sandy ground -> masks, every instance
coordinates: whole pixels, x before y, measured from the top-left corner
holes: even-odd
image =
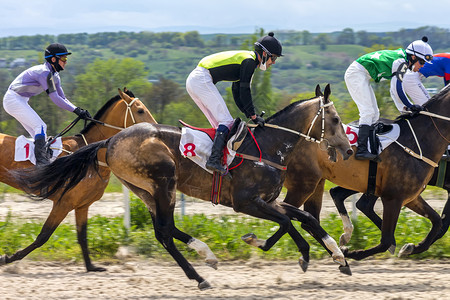
[[[196,282],[188,279],[175,262],[165,262],[135,258],[106,266],[109,271],[101,273],[86,273],[83,264],[47,262],[35,262],[27,259],[8,265],[0,267],[0,299],[155,299],[304,299],[429,299],[447,299],[450,292],[450,260],[439,261],[400,259],[396,257],[380,260],[349,261],[353,274],[349,276],[339,273],[337,265],[330,260],[312,260],[307,272],[303,273],[296,262],[297,258],[287,262],[252,261],[238,262],[219,262],[218,270],[211,269],[199,262],[193,264],[199,274],[209,282],[213,288],[205,291],[198,290]],[[5,195],[0,200],[0,220],[3,220],[9,211],[16,216],[43,220],[51,209],[52,201],[36,202],[22,196],[12,195]],[[122,193],[105,195],[105,197],[91,206],[90,215],[116,216],[123,214]],[[234,213],[232,209],[213,206],[209,203],[187,199],[185,207],[177,206],[176,214],[183,210],[187,214],[195,213],[218,214]],[[428,202],[440,212],[447,196],[444,192]],[[325,195],[324,212],[335,211],[329,196]],[[73,213],[66,220],[73,223]],[[347,208],[351,210],[350,200]]]

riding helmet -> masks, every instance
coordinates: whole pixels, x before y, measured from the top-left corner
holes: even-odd
[[[62,44],[58,43],[52,43],[54,44],[50,44],[45,50],[44,57],[47,61],[51,60],[52,57],[58,56],[69,55],[73,53],[69,52],[68,52],[67,48]]]
[[[406,49],[406,53],[411,54],[409,55],[414,55],[419,58],[423,59],[427,62],[430,63],[433,58],[433,51],[431,47],[428,43],[428,39],[425,35],[421,40],[417,40],[411,43]]]
[[[261,55],[262,51],[266,52],[270,55],[275,54],[273,55],[282,56],[282,46],[280,42],[274,37],[274,33],[269,31],[268,35],[261,38],[254,44],[255,46],[255,51],[259,53]]]

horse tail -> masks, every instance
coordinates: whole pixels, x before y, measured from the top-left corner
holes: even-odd
[[[79,182],[85,178],[88,173],[94,171],[98,174],[98,163],[97,152],[108,145],[109,138],[83,147],[71,154],[57,159],[51,163],[46,165],[38,166],[32,168],[11,170],[10,173],[22,188],[26,192],[33,195],[34,199],[43,199],[48,198],[62,190],[61,195],[58,200],[62,198],[66,192],[76,186]]]

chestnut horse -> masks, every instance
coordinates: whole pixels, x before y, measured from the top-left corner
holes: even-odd
[[[11,256],[7,255],[0,256],[0,265],[7,264],[23,258],[31,252],[46,243],[54,231],[71,210],[75,210],[76,224],[78,241],[81,248],[87,271],[106,271],[101,267],[96,267],[91,263],[87,243],[87,229],[88,209],[91,204],[101,198],[108,183],[110,171],[108,167],[100,167],[99,172],[102,176],[86,178],[61,198],[57,195],[49,198],[54,201],[52,209],[36,240],[24,249],[18,251]],[[77,135],[70,137],[63,137],[63,151],[60,156],[66,155],[75,151],[88,144],[108,138],[125,128],[139,122],[156,122],[151,114],[144,104],[129,91],[122,92],[119,88],[119,95],[108,101],[97,113],[93,118],[102,122],[91,122]],[[9,170],[27,168],[34,166],[30,161],[14,161],[15,142],[16,137],[0,134],[0,143],[2,151],[0,158],[0,181],[16,188],[21,189],[20,185],[9,175]]]
[[[378,165],[375,195],[381,198],[383,206],[383,221],[381,227],[382,233],[380,244],[370,249],[350,251],[344,248],[344,254],[348,257],[359,260],[387,250],[395,243],[394,233],[400,210],[403,205],[430,219],[432,226],[431,230],[422,242],[408,250],[408,254],[416,254],[427,250],[441,230],[442,222],[439,216],[420,196],[433,174],[434,167],[430,164],[407,153],[421,153],[423,158],[438,162],[448,145],[450,138],[450,88],[446,87],[426,103],[423,108],[432,115],[402,116],[395,121],[400,127],[401,132],[397,142],[392,144],[383,151],[380,156],[382,160]],[[293,151],[297,159],[289,164],[285,185],[288,191],[284,201],[298,208],[304,204],[304,209],[309,212],[318,219],[322,203],[325,179],[347,189],[365,193],[367,188],[369,161],[355,160],[353,156],[348,160],[331,164],[323,153],[314,145],[305,145],[300,142]],[[304,222],[303,227],[307,226]]]
[[[106,163],[119,180],[138,196],[148,207],[154,226],[155,236],[185,272],[188,278],[196,280],[200,289],[209,288],[209,283],[201,277],[177,249],[172,239],[183,233],[174,225],[174,211],[177,189],[188,195],[208,201],[210,199],[212,175],[188,159],[183,157],[179,149],[181,130],[177,127],[155,124],[137,124],[122,131],[109,139],[89,145],[71,155],[57,159],[53,163],[28,170],[19,170],[12,173],[29,190],[47,190],[43,197],[56,193],[65,195],[87,175],[94,176],[98,161],[97,152],[106,148]],[[281,225],[274,238],[256,245],[266,251],[273,245],[272,241],[287,233],[292,237],[303,256],[300,260],[301,266],[305,271],[309,260],[309,246],[292,224],[291,220],[305,222],[315,238],[331,252],[332,258],[344,268],[348,265],[336,243],[320,226],[318,221],[310,215],[288,204],[276,201],[284,182],[286,171],[273,166],[288,164],[293,158],[292,151],[299,140],[320,141],[338,149],[345,159],[353,153],[336,110],[329,98],[329,85],[325,90],[325,95],[311,99],[295,102],[266,120],[266,127],[255,127],[253,132],[246,137],[238,151],[244,154],[264,158],[259,160],[243,160],[238,169],[234,170],[230,180],[223,180],[222,184],[220,204],[231,207],[236,211],[275,222]]]

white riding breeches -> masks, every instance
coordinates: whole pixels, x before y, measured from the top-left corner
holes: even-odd
[[[3,101],[3,106],[6,112],[12,116],[18,121],[19,121],[33,139],[37,134],[45,133],[44,134],[46,138],[46,133],[47,127],[43,120],[39,116],[28,103],[29,98],[21,96],[12,90],[8,89],[4,96]]]
[[[359,122],[360,125],[371,125],[377,122],[380,115],[374,91],[370,83],[371,78],[367,70],[358,62],[354,61],[347,69],[344,77],[347,88],[353,100],[356,104],[358,108],[360,117]]]
[[[230,128],[234,121],[227,107],[223,98],[214,84],[211,76],[209,70],[202,67],[197,66],[189,75],[186,81],[186,87],[187,91],[191,97],[204,114],[214,129],[220,125],[224,125]]]
[[[414,104],[422,105],[430,99],[430,95],[422,83],[423,76],[418,72],[413,72],[409,70],[404,74],[403,80],[403,86],[404,90],[411,100],[412,100]]]

